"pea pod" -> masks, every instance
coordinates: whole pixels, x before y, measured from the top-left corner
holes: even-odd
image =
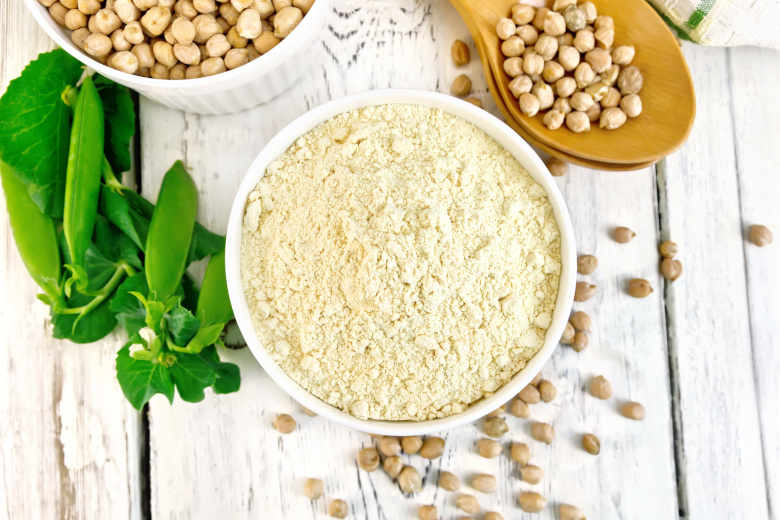
[[[0,161],[0,174],[10,223],[16,243],[25,266],[36,283],[43,289],[53,302],[62,302],[60,287],[61,264],[56,227],[52,218],[42,213],[29,195],[26,185],[18,179],[14,171],[4,163]]]
[[[73,266],[83,270],[85,255],[91,241],[96,219],[102,172],[104,137],[104,118],[102,104],[97,90],[91,78],[87,76],[84,80],[79,92],[74,110],[74,116],[72,128],[66,179],[65,202],[63,221],[63,230]]]
[[[225,270],[225,254],[224,250],[211,256],[205,274],[197,302],[197,317],[203,327],[215,324],[225,324],[233,318],[233,311],[229,300]]]
[[[163,180],[157,203],[153,213],[147,237],[146,248],[145,269],[150,292],[150,298],[164,302],[175,292],[181,282],[186,266],[194,229],[197,210],[197,188],[181,161],[177,161],[166,174]]]

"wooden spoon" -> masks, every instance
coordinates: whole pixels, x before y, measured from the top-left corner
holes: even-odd
[[[503,57],[495,27],[500,18],[508,16],[516,0],[450,0],[464,19],[478,47],[482,60],[492,71],[498,91],[513,118],[536,140],[569,155],[601,163],[641,164],[655,162],[679,148],[686,140],[691,130],[695,113],[695,97],[692,80],[686,62],[674,37],[661,18],[643,0],[594,0],[599,12],[613,16],[615,22],[616,44],[632,44],[638,50],[632,64],[640,68],[644,77],[644,87],[640,95],[643,102],[643,113],[617,130],[607,131],[592,126],[589,133],[575,134],[564,127],[552,132],[543,125],[541,116],[530,117],[523,115],[508,86],[510,79],[503,70]]]

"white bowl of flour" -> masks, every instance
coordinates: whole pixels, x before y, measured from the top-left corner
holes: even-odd
[[[254,356],[277,383],[304,406],[341,424],[372,433],[400,436],[437,432],[476,420],[511,399],[537,374],[554,350],[568,320],[575,287],[576,252],[570,219],[561,195],[541,159],[516,133],[489,113],[448,95],[410,90],[381,90],[352,95],[320,106],[288,125],[259,154],[241,185],[232,209],[227,233],[226,264],[229,291],[237,322]]]

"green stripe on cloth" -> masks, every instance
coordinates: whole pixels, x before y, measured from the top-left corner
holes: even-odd
[[[692,29],[696,29],[705,18],[714,5],[714,0],[702,0],[699,4],[696,9],[685,23],[686,27]]]
[[[678,26],[664,13],[648,0],[648,2],[664,21],[665,23],[675,31],[680,39],[694,43],[698,43],[690,37],[686,30]]]

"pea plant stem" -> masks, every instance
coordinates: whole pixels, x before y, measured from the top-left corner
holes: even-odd
[[[61,309],[61,314],[78,314],[83,316],[93,310],[107,299],[114,291],[126,276],[132,276],[136,272],[130,265],[125,262],[121,262],[117,267],[114,273],[105,286],[95,293],[92,301],[88,304],[80,307],[72,308],[67,308]]]

